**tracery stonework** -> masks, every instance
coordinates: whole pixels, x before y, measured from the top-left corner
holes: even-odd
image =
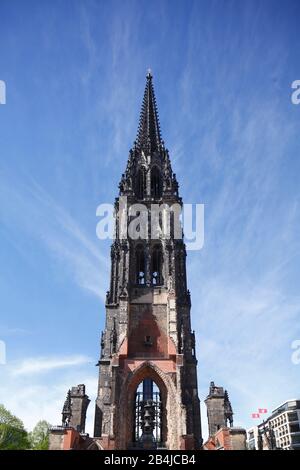
[[[173,233],[169,239],[162,234],[153,240],[149,231],[146,237],[132,239],[128,234],[121,236],[118,222],[121,198],[126,196],[128,208],[137,203],[144,204],[149,212],[153,203],[172,205],[176,203],[182,205],[176,177],[172,170],[169,155],[161,136],[151,74],[148,72],[136,142],[130,151],[126,170],[121,179],[119,196],[116,200],[116,237],[111,248],[111,279],[106,301],[106,325],[101,337],[101,354],[99,362],[99,382],[96,406],[94,435],[100,448],[128,449],[138,448],[199,449],[202,442],[195,353],[194,334],[191,330],[190,310],[191,305],[186,276],[186,252],[183,240],[175,238]]]

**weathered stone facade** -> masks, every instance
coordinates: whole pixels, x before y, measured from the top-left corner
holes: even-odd
[[[207,411],[209,435],[208,440],[203,445],[203,450],[246,450],[246,430],[239,427],[233,427],[233,412],[227,391],[211,382],[210,384],[209,393],[205,401],[207,407]]]
[[[101,337],[101,355],[99,361],[99,384],[96,405],[94,436],[103,448],[127,449],[141,443],[134,442],[135,427],[138,426],[134,405],[139,384],[148,379],[158,387],[161,414],[159,419],[161,444],[170,449],[199,449],[202,443],[199,400],[198,396],[195,345],[195,336],[191,329],[190,309],[191,303],[186,276],[186,253],[184,241],[173,232],[176,214],[171,219],[171,235],[167,236],[160,229],[155,237],[151,231],[152,204],[165,204],[166,209],[175,204],[181,208],[182,202],[178,192],[178,183],[172,170],[168,152],[161,137],[151,73],[148,73],[137,138],[130,152],[126,170],[121,179],[119,196],[115,202],[116,226],[115,239],[111,248],[111,278],[106,300],[106,325]],[[124,217],[128,225],[133,219],[131,209],[137,202],[147,208],[147,223],[140,227],[141,235],[146,226],[146,235],[133,240],[128,233],[121,230]],[[157,216],[156,228],[161,228],[167,209]]]
[[[207,408],[208,425],[209,431],[209,436],[213,436],[219,430],[226,427],[229,422],[231,428],[233,425],[233,413],[230,401],[226,390],[224,391],[223,387],[216,386],[213,381],[210,384],[209,394],[205,401]]]
[[[73,387],[68,391],[66,399],[63,407],[62,414],[62,426],[69,426],[75,429],[80,433],[84,433],[85,431],[86,411],[90,401],[88,397],[85,393],[85,384],[80,384]]]

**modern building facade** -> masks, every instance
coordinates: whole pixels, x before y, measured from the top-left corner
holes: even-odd
[[[251,450],[272,450],[276,449],[291,450],[300,450],[300,400],[293,399],[285,402],[272,411],[272,413],[264,422],[247,430],[247,436],[248,448]]]

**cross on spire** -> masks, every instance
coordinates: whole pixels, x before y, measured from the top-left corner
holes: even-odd
[[[151,68],[148,68],[146,78],[151,80],[153,78]]]

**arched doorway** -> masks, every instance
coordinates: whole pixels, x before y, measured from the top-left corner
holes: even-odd
[[[125,442],[118,442],[119,448],[128,449],[151,449],[166,448],[168,437],[167,414],[168,416],[167,407],[168,391],[164,381],[154,366],[148,364],[144,364],[124,383],[123,390],[124,394],[119,406],[122,411],[119,416],[120,417],[119,426],[124,427],[124,431]]]

